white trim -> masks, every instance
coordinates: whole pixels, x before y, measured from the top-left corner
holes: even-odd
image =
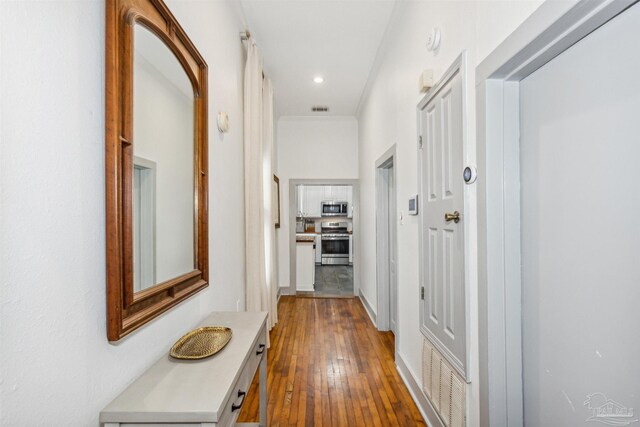
[[[478,269],[480,388],[480,426],[498,425],[523,426],[521,323],[520,243],[519,152],[519,82],[526,77],[636,2],[638,0],[583,0],[578,3],[547,1],[476,68],[476,80],[478,179]]]
[[[424,300],[420,298],[419,326],[422,333],[438,350],[467,383],[470,383],[473,373],[471,369],[471,333],[476,321],[472,322],[471,309],[471,286],[476,283],[476,278],[471,268],[476,262],[474,257],[477,252],[477,242],[475,238],[475,223],[471,223],[476,211],[476,190],[474,185],[463,185],[463,205],[464,261],[465,320],[465,351],[464,360],[460,360],[430,331],[424,327]],[[417,118],[417,139],[421,139],[421,112],[455,76],[459,74],[461,79],[462,101],[462,137],[463,163],[467,164],[470,158],[468,138],[468,81],[467,52],[463,50],[434,87],[428,91],[418,104],[416,112]],[[423,187],[421,156],[417,155],[419,218],[419,236],[423,236],[423,217],[425,210],[423,204],[426,199]],[[420,296],[424,275],[422,261],[419,262],[419,275],[420,279],[418,292]],[[419,237],[419,259],[423,260],[423,239]]]
[[[487,79],[519,81],[526,77],[621,12],[636,2],[636,0],[582,0],[576,3],[568,1],[546,1],[528,18],[476,68],[476,84],[480,85]]]
[[[393,236],[396,240],[395,244],[390,240],[380,240],[382,235],[389,235],[389,224],[397,219],[388,217],[390,196],[387,191],[388,187],[383,187],[382,175],[389,166],[393,166],[393,181],[397,187],[397,165],[396,144],[393,144],[385,153],[375,161],[375,178],[376,196],[375,200],[376,236],[376,289],[377,311],[377,326],[379,331],[386,331],[390,329],[390,316],[389,303],[391,298],[390,291],[390,284],[388,280],[381,281],[381,277],[390,277],[389,270],[389,262],[391,250],[395,251],[395,258],[397,264],[397,233]],[[396,343],[395,348],[399,347],[397,335],[399,331],[398,320],[397,291],[396,293]],[[379,211],[383,202],[383,214]]]
[[[360,288],[358,295],[358,296],[362,302],[364,307],[372,322],[375,327],[376,325],[376,313],[372,308],[369,302],[363,293],[361,289]]]
[[[424,420],[429,427],[444,427],[444,424],[435,410],[431,403],[422,390],[418,381],[412,371],[404,361],[400,353],[396,353],[396,368],[420,412]]]

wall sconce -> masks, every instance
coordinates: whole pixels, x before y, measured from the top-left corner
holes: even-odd
[[[223,133],[228,133],[230,126],[228,113],[222,111],[218,113],[217,120],[217,126],[219,131]]]

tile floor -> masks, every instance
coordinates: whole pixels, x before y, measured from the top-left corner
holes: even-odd
[[[316,265],[315,270],[315,292],[305,292],[305,295],[322,296],[354,296],[353,275],[353,266],[341,265],[329,266],[331,265]]]

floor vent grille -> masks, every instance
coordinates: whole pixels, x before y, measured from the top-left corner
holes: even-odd
[[[312,109],[313,112],[328,112],[329,110],[328,106],[313,106]]]
[[[447,427],[463,427],[465,424],[465,404],[466,384],[445,359],[426,338],[424,339],[423,348],[423,390]]]

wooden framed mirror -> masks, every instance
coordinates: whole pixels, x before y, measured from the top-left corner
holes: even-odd
[[[107,336],[110,341],[116,341],[208,286],[207,147],[207,65],[176,19],[161,0],[106,0],[106,196]]]

